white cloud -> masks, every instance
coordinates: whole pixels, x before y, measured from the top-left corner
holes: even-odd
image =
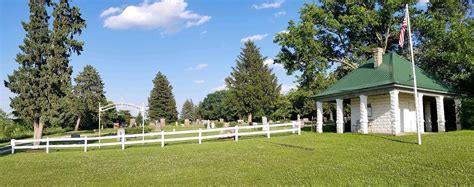
[[[202,84],[206,81],[202,80],[194,80],[194,83],[197,84]]]
[[[270,67],[274,67],[283,68],[282,64],[275,64],[273,59],[266,59],[264,62],[264,64],[270,66]]]
[[[419,3],[425,3],[425,4],[430,2],[428,1],[430,0],[419,0]]]
[[[100,15],[100,17],[105,17],[111,15],[117,14],[117,13],[122,11],[122,8],[116,7],[111,7],[103,11]]]
[[[200,25],[208,22],[211,18],[210,16],[197,14],[189,10],[186,10],[188,4],[182,0],[161,0],[151,3],[146,0],[137,6],[133,5],[128,6],[123,9],[115,7],[112,7],[102,12],[101,17],[105,17],[104,23],[104,27],[112,29],[127,29],[137,27],[135,28],[154,29],[160,29],[166,32],[175,32],[181,29]]]
[[[205,30],[200,33],[203,35],[209,33],[207,32],[209,31]]]
[[[254,8],[258,10],[259,9],[275,8],[279,8],[284,2],[284,0],[277,0],[275,1],[270,3],[270,2],[263,3],[259,5],[255,5],[254,3],[253,8]]]
[[[213,91],[218,91],[227,90],[227,88],[226,84],[223,84],[217,87],[213,88]]]
[[[281,92],[281,94],[285,94],[285,95],[289,93],[291,90],[296,89],[296,86],[294,85],[282,85],[281,88],[280,94]]]
[[[193,67],[193,66],[188,67],[186,70],[190,71],[191,70],[202,70],[206,68],[207,66],[208,68],[208,64],[197,64],[197,65]]]
[[[243,43],[249,40],[253,41],[257,41],[262,40],[266,37],[269,35],[268,34],[258,34],[250,36],[249,36],[241,39],[242,44]]]
[[[286,15],[286,11],[280,11],[276,13],[275,12],[274,17],[278,17]]]

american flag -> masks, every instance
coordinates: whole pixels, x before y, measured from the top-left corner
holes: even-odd
[[[405,14],[402,24],[400,33],[399,38],[399,45],[402,49],[403,48],[405,35],[405,31],[407,26],[407,18],[406,14]]]

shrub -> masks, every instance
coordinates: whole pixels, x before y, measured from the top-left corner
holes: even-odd
[[[142,127],[134,127],[132,128],[125,128],[125,133],[128,134],[141,134],[142,132]],[[144,131],[146,133],[150,132],[153,129],[149,126],[145,126]]]

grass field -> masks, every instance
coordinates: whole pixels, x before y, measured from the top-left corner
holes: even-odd
[[[129,146],[125,151],[117,147],[109,147],[84,153],[81,149],[63,150],[52,150],[49,155],[42,151],[23,151],[13,155],[8,154],[0,156],[0,186],[11,185],[102,185],[241,185],[266,185],[279,184],[298,185],[309,184],[332,185],[379,185],[408,184],[439,185],[474,184],[474,130],[423,135],[423,146],[415,145],[416,135],[398,136],[344,134],[326,133],[320,134],[305,132],[300,136],[293,134],[272,135],[270,139],[262,137],[243,137],[237,142],[230,140],[207,141],[202,144],[181,142],[170,143],[163,148],[155,144]]]

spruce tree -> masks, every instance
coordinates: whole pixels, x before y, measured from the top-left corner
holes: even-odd
[[[193,121],[197,119],[196,116],[196,108],[193,103],[191,99],[187,100],[184,103],[180,115],[181,113],[180,119],[181,117],[181,120],[189,119],[189,120]]]
[[[67,115],[69,101],[67,96],[71,91],[70,76],[72,72],[71,68],[68,64],[70,55],[74,53],[80,54],[82,50],[82,43],[74,39],[74,36],[81,33],[81,29],[85,26],[85,22],[80,17],[79,9],[70,7],[67,0],[63,0],[58,4],[52,3],[46,0],[30,0],[29,4],[30,12],[28,23],[22,22],[23,27],[26,32],[24,42],[20,47],[21,52],[17,54],[16,61],[20,65],[18,69],[14,70],[13,74],[8,76],[5,86],[9,88],[11,92],[17,94],[11,100],[11,106],[16,116],[24,120],[32,122],[34,131],[34,138],[38,139],[42,137],[42,132],[45,125],[57,122],[63,122]],[[49,29],[47,6],[53,6],[53,15],[54,19],[51,32]]]
[[[245,46],[242,50],[236,61],[236,66],[232,68],[231,75],[225,79],[227,87],[229,88],[230,96],[226,99],[229,104],[231,102],[240,118],[250,114],[255,118],[259,118],[263,116],[270,116],[274,111],[280,92],[282,86],[277,83],[277,78],[270,68],[264,64],[265,57],[261,55],[259,50],[253,42],[249,40],[244,44]]]
[[[152,121],[159,120],[164,117],[168,122],[173,122],[177,121],[178,113],[176,107],[176,102],[174,96],[172,92],[172,87],[169,82],[165,75],[160,72],[159,71],[153,81],[154,87],[151,91],[148,100],[149,109],[148,114]]]
[[[98,122],[98,115],[97,111],[99,102],[105,105],[106,101],[104,88],[104,84],[99,74],[94,67],[90,65],[86,65],[83,70],[78,75],[75,79],[74,93],[76,113],[76,121],[75,130],[76,132],[81,124],[85,124],[90,125],[87,127],[96,127]]]

